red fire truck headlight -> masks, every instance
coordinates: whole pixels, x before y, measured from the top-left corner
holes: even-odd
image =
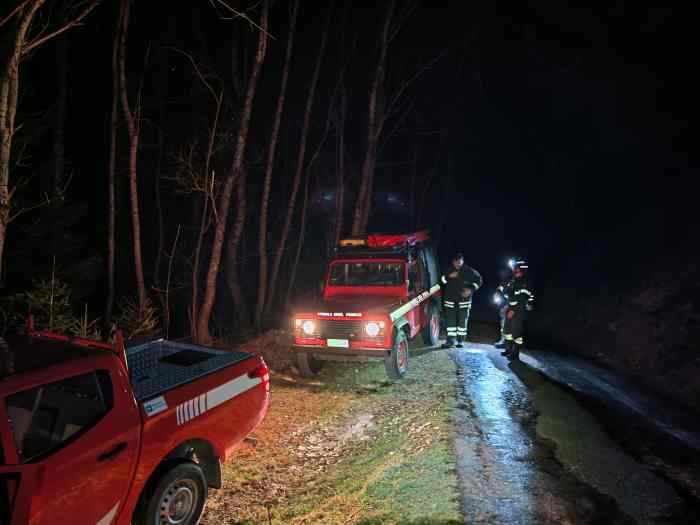
[[[315,324],[313,320],[297,320],[298,326],[300,326],[303,333],[310,336],[315,334]]]
[[[365,332],[369,337],[374,338],[384,335],[383,334],[385,324],[383,321],[375,322],[377,321],[372,321],[365,323],[364,328]]]

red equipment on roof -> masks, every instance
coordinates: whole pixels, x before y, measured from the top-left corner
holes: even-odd
[[[407,234],[395,234],[391,235],[379,234],[371,234],[367,236],[367,245],[374,248],[385,247],[394,247],[404,245],[413,246],[419,242],[427,241],[429,238],[428,230],[423,230],[418,232]]]

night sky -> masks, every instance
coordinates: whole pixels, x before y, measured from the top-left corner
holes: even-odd
[[[608,248],[614,238],[630,261],[662,251],[697,252],[691,241],[698,221],[696,193],[690,189],[698,167],[693,128],[698,116],[692,17],[682,9],[640,7],[637,2],[618,1],[602,7],[574,8],[550,0],[525,5],[453,2],[434,8],[420,2],[389,49],[389,90],[443,51],[445,55],[406,91],[414,106],[403,125],[381,151],[377,173],[375,213],[369,228],[376,231],[402,230],[408,223],[407,202],[413,160],[417,154],[419,178],[436,169],[423,223],[435,231],[443,208],[449,207],[440,241],[440,255],[445,263],[454,250],[463,251],[467,263],[481,271],[492,290],[505,260],[513,254],[532,260],[536,285],[542,287],[570,256]],[[210,2],[161,2],[135,1],[129,44],[132,87],[143,73],[145,116],[156,121],[155,100],[167,96],[166,142],[179,143],[210,107],[193,80],[191,67],[178,55],[163,49],[168,45],[206,56],[229,84],[232,34],[253,46],[257,35],[243,21],[221,21]],[[67,148],[74,177],[72,198],[89,200],[89,213],[77,229],[101,250],[106,228],[105,195],[110,94],[110,48],[116,10],[112,2],[104,2],[82,27],[71,31],[70,115]],[[348,138],[351,161],[359,164],[363,151],[366,98],[384,7],[351,7],[345,27],[345,44],[340,43],[342,3],[338,3],[315,110],[312,143],[320,136],[342,56],[351,56],[348,75],[351,106]],[[281,151],[294,152],[310,74],[326,9],[302,1]],[[287,30],[287,3],[278,1],[271,12],[271,40],[253,116],[251,157],[258,157],[270,128]],[[42,49],[26,65],[25,117],[50,108],[56,91],[52,79],[53,47]],[[155,142],[153,128],[145,126],[141,170],[154,168],[148,148]],[[324,215],[317,210],[310,225],[311,247],[324,230]],[[37,159],[46,153],[46,140],[34,144]],[[281,206],[288,191],[278,187],[273,198]],[[145,53],[150,43],[151,52],[144,73]],[[281,170],[291,173],[292,167],[281,161]],[[146,191],[144,210],[151,209]]]

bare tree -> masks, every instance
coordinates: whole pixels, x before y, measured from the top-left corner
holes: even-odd
[[[104,318],[107,327],[111,321],[115,297],[115,259],[116,215],[115,184],[117,145],[118,119],[119,75],[118,59],[119,55],[119,41],[121,33],[122,18],[120,6],[114,33],[112,52],[112,101],[110,117],[110,143],[108,167],[108,224],[107,247],[107,275],[108,287]]]
[[[346,4],[343,14],[341,24],[341,34],[340,38],[341,46],[341,54],[343,61],[339,74],[338,83],[339,96],[337,130],[337,169],[335,208],[335,217],[333,223],[333,232],[331,250],[338,245],[343,228],[345,200],[345,135],[347,104],[347,93],[345,75],[347,67],[348,59],[344,52],[345,48],[345,33],[344,29],[347,24],[347,19],[349,12],[349,4]],[[353,52],[355,47],[353,43]]]
[[[190,313],[191,327],[191,337],[197,341],[197,323],[199,308],[199,280],[204,238],[211,224],[212,214],[216,207],[215,198],[216,181],[212,166],[215,153],[224,93],[223,87],[215,90],[211,79],[204,74],[202,65],[197,63],[192,55],[180,49],[171,47],[170,49],[184,56],[191,64],[196,75],[204,87],[210,94],[214,103],[213,115],[209,129],[203,165],[198,167],[194,161],[195,151],[194,144],[187,151],[182,154],[179,162],[183,175],[177,179],[183,193],[201,193],[201,214],[198,219],[199,224],[192,261]],[[222,83],[219,78],[214,78],[217,82]]]
[[[226,281],[233,304],[236,318],[236,323],[239,329],[246,329],[250,323],[249,315],[247,305],[240,282],[239,273],[239,247],[246,221],[248,208],[247,201],[247,168],[244,164],[241,169],[241,174],[238,180],[236,191],[237,200],[236,213],[232,230],[228,238],[226,254]]]
[[[287,211],[281,234],[277,245],[267,293],[266,306],[265,310],[268,311],[272,308],[277,287],[279,272],[293,218],[298,193],[305,166],[305,155],[315,93],[319,78],[321,65],[325,52],[329,28],[334,4],[332,0],[329,6],[315,66],[309,86],[304,115],[294,177],[292,185],[292,189],[287,207]]]
[[[257,50],[251,74],[249,79],[240,122],[240,126],[231,170],[227,177],[221,192],[217,209],[215,233],[206,281],[206,286],[202,303],[197,320],[197,327],[196,340],[201,343],[207,343],[211,341],[211,336],[209,330],[209,322],[216,295],[216,285],[220,264],[223,245],[226,232],[227,220],[232,192],[240,176],[246,148],[253,103],[257,87],[258,78],[265,59],[267,42],[268,12],[268,1],[263,2]]]
[[[347,101],[347,92],[343,75],[341,78],[340,89],[339,115],[338,128],[338,159],[335,210],[335,228],[333,240],[333,247],[338,245],[343,228],[345,197],[345,136]]]
[[[128,88],[126,76],[126,44],[128,32],[130,12],[130,0],[122,0],[121,16],[122,22],[120,27],[118,63],[119,67],[120,100],[124,119],[127,125],[129,140],[129,192],[131,208],[132,237],[135,274],[136,278],[139,315],[144,313],[147,301],[143,265],[138,185],[137,161],[140,133],[140,92],[137,98],[136,109],[132,111],[128,98]]]
[[[372,183],[376,160],[377,146],[381,129],[380,122],[381,121],[379,103],[380,92],[383,87],[385,75],[387,55],[390,38],[390,32],[395,6],[395,1],[391,0],[388,4],[384,22],[382,28],[379,54],[370,90],[368,109],[367,134],[367,143],[361,173],[360,187],[356,204],[352,229],[352,236],[363,234],[365,229],[364,220],[370,206],[372,195]]]
[[[403,123],[411,108],[411,102],[402,103],[406,91],[422,74],[430,68],[447,53],[447,48],[424,65],[410,77],[401,83],[392,96],[387,96],[386,75],[387,54],[390,43],[394,40],[407,20],[417,7],[417,3],[410,3],[398,13],[394,13],[396,1],[392,0],[388,6],[381,34],[379,55],[371,86],[368,107],[367,143],[361,171],[360,188],[355,208],[352,231],[352,235],[361,235],[366,231],[372,204],[375,169],[381,137],[387,122],[391,117],[396,117],[394,127],[386,135],[388,140]]]
[[[308,204],[309,189],[311,174],[313,168],[320,156],[330,131],[335,104],[335,100],[338,90],[343,78],[342,67],[339,75],[337,84],[330,100],[323,133],[318,145],[314,153],[311,157],[308,165],[306,169],[307,174],[305,180],[300,222],[299,235],[295,255],[292,264],[290,276],[285,297],[285,303],[289,302],[291,292],[295,282],[299,263],[303,246],[305,239]]]
[[[46,0],[23,0],[10,13],[0,20],[0,28],[12,22],[13,26],[9,33],[7,57],[4,67],[0,72],[0,276],[2,276],[4,250],[7,228],[13,218],[11,202],[17,186],[11,186],[12,149],[13,138],[17,129],[16,117],[20,87],[20,63],[32,52],[53,38],[78,25],[98,5],[98,0],[91,0],[81,4],[72,4],[63,6],[69,12],[76,12],[73,16],[67,17],[63,23],[53,27],[43,27],[36,36],[32,36],[33,24],[41,7],[45,4]]]
[[[269,200],[271,188],[272,175],[282,115],[283,111],[290,68],[299,3],[299,0],[295,0],[292,7],[285,58],[282,72],[282,76],[275,114],[267,154],[260,211],[260,226],[258,250],[259,254],[259,282],[255,314],[255,328],[260,332],[262,325],[262,319],[267,291],[268,273],[268,241],[267,237]]]

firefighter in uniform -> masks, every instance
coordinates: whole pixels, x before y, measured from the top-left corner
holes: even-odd
[[[506,348],[501,354],[512,360],[517,360],[524,343],[523,338],[524,323],[527,311],[532,311],[534,303],[534,295],[530,289],[526,274],[528,267],[527,261],[519,260],[513,264],[513,277],[507,284],[504,289],[504,293],[508,298],[504,330],[505,336]]]
[[[448,267],[441,277],[441,283],[443,294],[443,309],[447,333],[447,339],[442,348],[448,348],[453,346],[461,347],[467,336],[467,327],[472,301],[472,295],[483,285],[483,280],[480,274],[472,268],[464,265],[464,258],[462,254],[456,254]]]

